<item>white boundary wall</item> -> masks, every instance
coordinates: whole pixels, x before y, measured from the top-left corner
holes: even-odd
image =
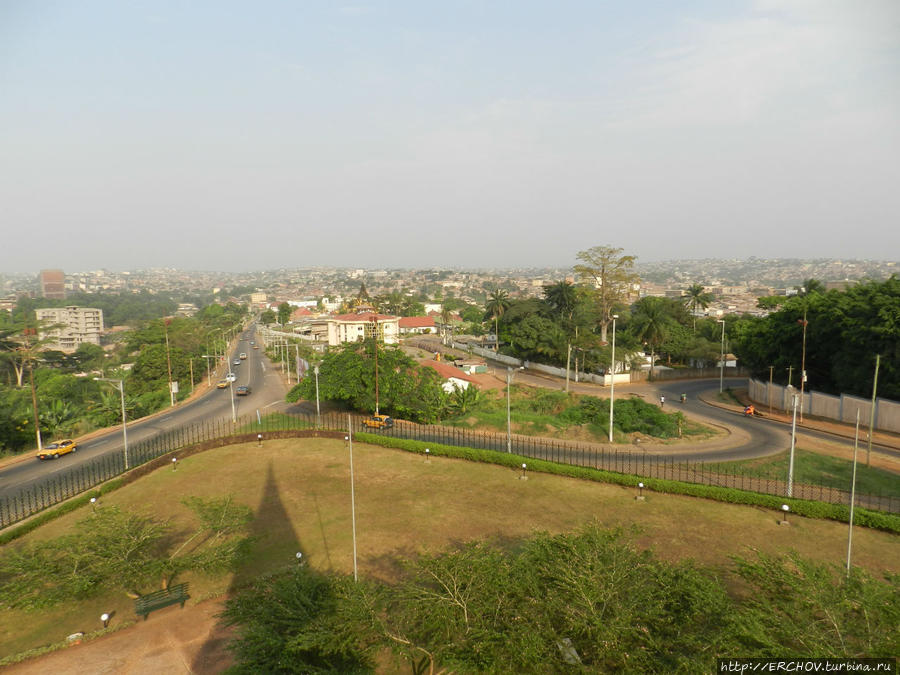
[[[834,396],[817,392],[805,391],[800,408],[803,414],[848,423],[855,423],[858,410],[861,427],[868,427],[871,411],[871,400],[849,395]],[[749,383],[749,396],[759,407],[772,407],[781,411],[791,412],[793,394],[799,395],[799,389],[751,379]],[[884,399],[876,399],[875,406],[874,428],[884,431],[900,433],[900,402]]]

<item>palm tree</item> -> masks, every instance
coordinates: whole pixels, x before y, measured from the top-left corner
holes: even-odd
[[[693,332],[696,333],[696,318],[695,314],[698,308],[706,309],[714,297],[709,293],[705,292],[703,285],[698,283],[694,283],[687,289],[684,301],[685,306],[692,313],[693,327]]]
[[[486,306],[486,317],[492,317],[495,323],[495,352],[498,352],[499,340],[499,319],[510,306],[510,301],[508,292],[502,289],[496,289],[490,293]]]
[[[632,316],[632,331],[635,336],[650,347],[651,352],[650,367],[650,379],[652,380],[653,367],[655,358],[655,349],[666,339],[669,328],[674,322],[667,310],[664,298],[650,296],[641,299],[635,304]]]
[[[577,303],[577,293],[574,284],[564,280],[553,284],[544,288],[544,295],[546,300],[557,315],[570,321]]]
[[[824,284],[820,281],[811,277],[803,282],[802,286],[796,287],[795,288],[798,292],[799,297],[805,296],[817,293],[821,294],[826,292]]]

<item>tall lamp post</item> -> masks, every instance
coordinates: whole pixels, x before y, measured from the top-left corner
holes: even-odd
[[[614,418],[613,414],[614,400],[614,385],[616,368],[615,355],[616,323],[618,316],[614,314],[612,317],[613,320],[612,325],[611,374],[610,385],[610,403],[609,426],[609,442],[613,443],[613,422]]]
[[[803,399],[805,384],[807,376],[805,365],[806,336],[808,323],[807,318],[807,312],[805,309],[803,319],[798,321],[802,326],[803,330],[802,343],[801,370],[800,401],[800,421],[802,424],[803,418]]]
[[[725,320],[717,320],[717,322],[722,324],[721,339],[720,366],[720,393],[724,392],[723,391],[724,369],[724,350],[725,328]]]
[[[170,404],[173,408],[175,405],[175,394],[172,379],[172,375],[170,353],[168,333],[167,328],[169,324],[169,319],[165,318],[164,321],[164,329],[167,361],[168,383],[170,398]]]
[[[507,370],[507,452],[511,454],[511,417],[510,413],[511,409],[511,386],[513,373],[514,371],[512,367],[508,367]],[[524,370],[524,367],[520,366],[517,370]]]
[[[319,367],[317,364],[314,368],[316,391],[316,419],[317,429],[320,425],[320,414],[319,391],[319,383],[318,379],[319,371]]]
[[[124,465],[125,471],[129,470],[127,436],[127,429],[126,412],[124,394],[124,385],[123,380],[110,378],[93,378],[97,381],[101,381],[110,383],[116,386],[120,393],[122,422],[123,440]]]

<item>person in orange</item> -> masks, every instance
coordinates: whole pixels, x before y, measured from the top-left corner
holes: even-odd
[[[755,407],[751,404],[747,406],[746,406],[744,410],[745,414],[749,416],[751,416],[755,415]]]

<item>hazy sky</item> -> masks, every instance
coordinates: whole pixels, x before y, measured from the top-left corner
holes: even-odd
[[[341,3],[304,1],[2,0],[0,10],[0,272],[170,266],[192,269],[245,270],[317,265],[380,267],[569,266],[579,250],[601,244],[621,247],[641,261],[709,257],[819,257],[900,259],[900,2],[896,0],[621,1],[425,0]]]

